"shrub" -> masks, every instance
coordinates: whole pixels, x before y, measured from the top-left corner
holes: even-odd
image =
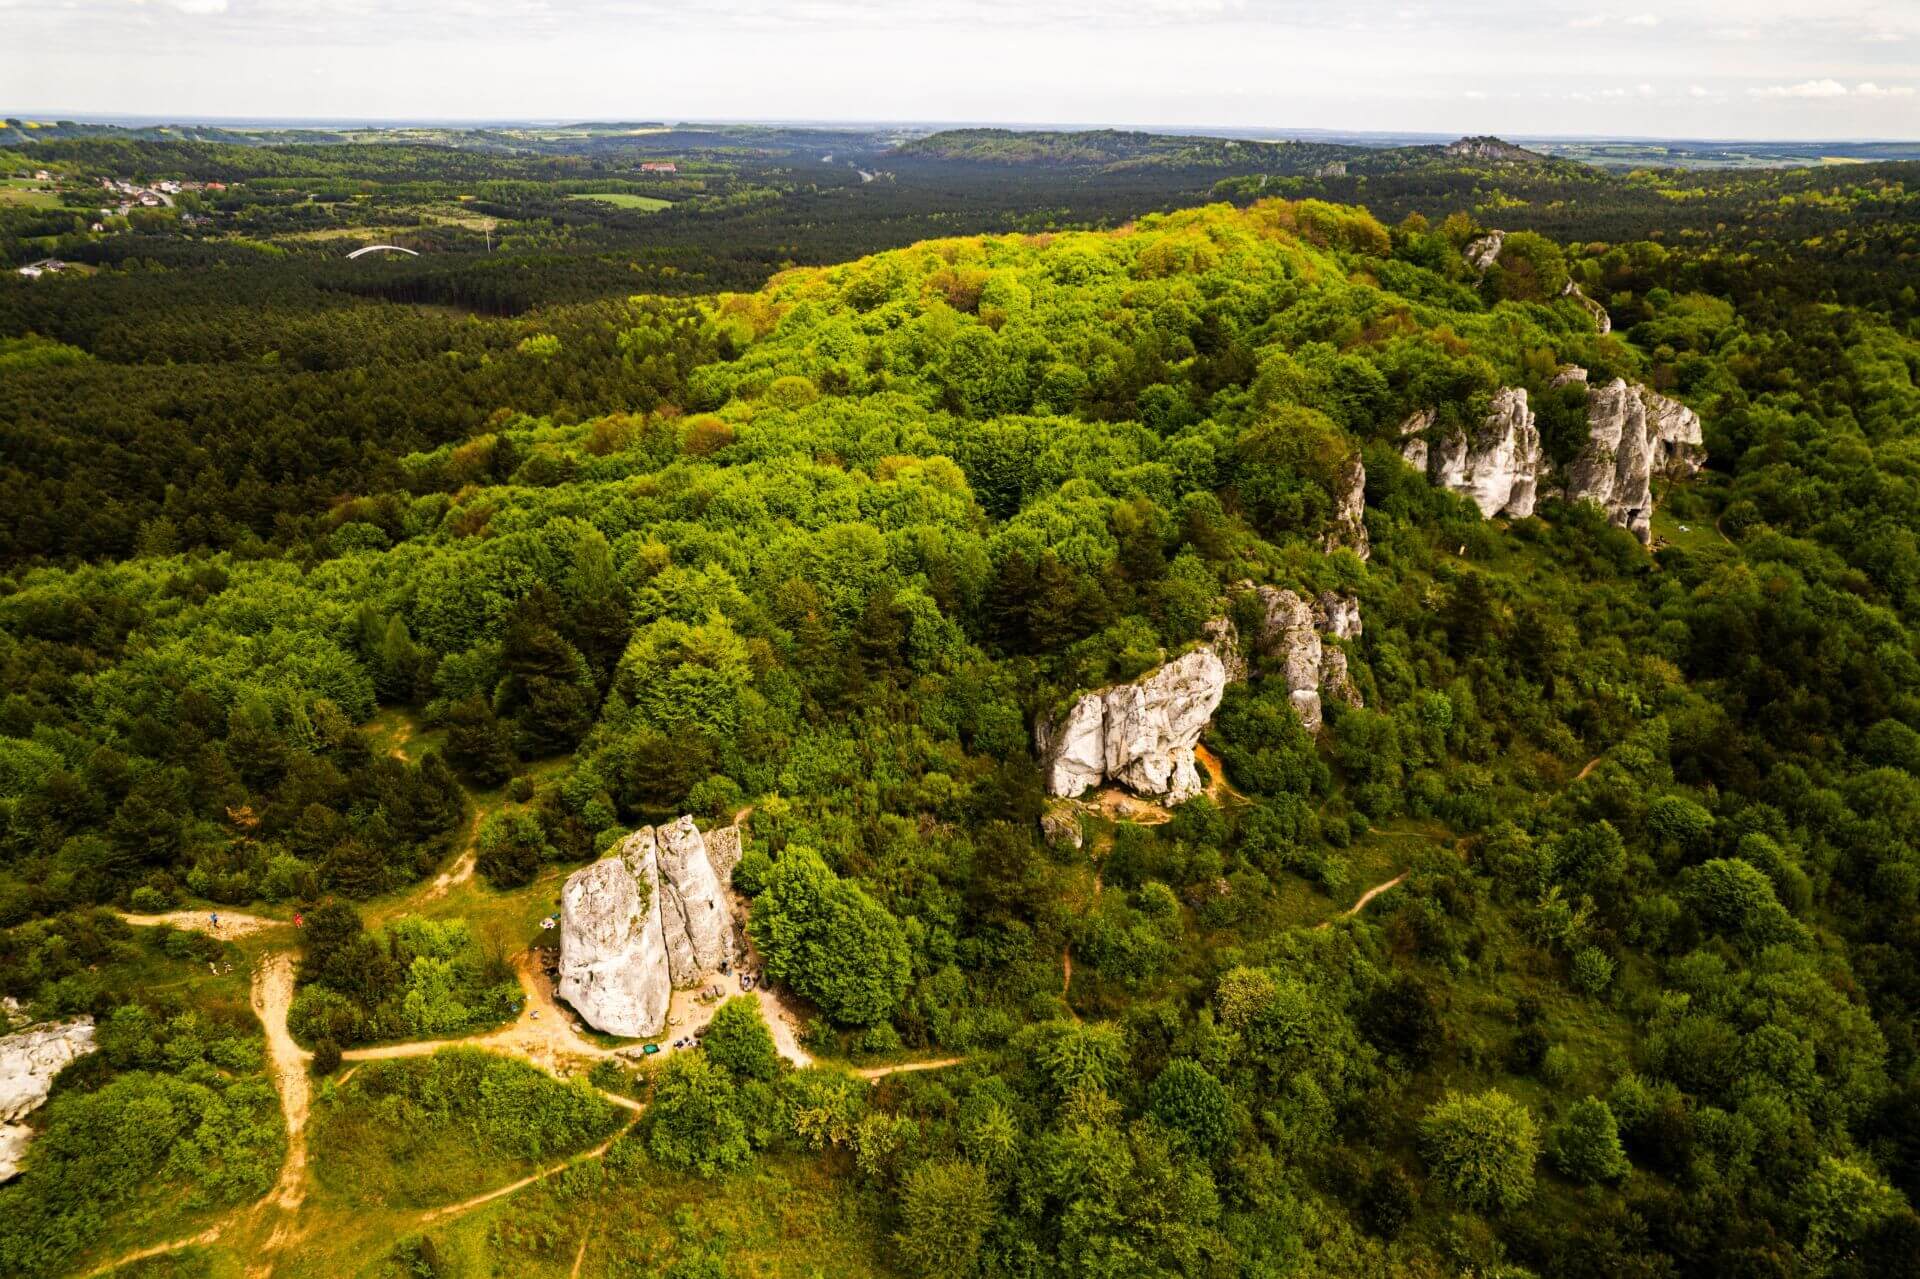
[[[779,1071],[780,1059],[772,1037],[761,1016],[757,1000],[750,996],[738,996],[726,1000],[716,1012],[706,1028],[702,1042],[707,1056],[735,1079],[772,1080]]]
[[[958,1160],[945,1160],[919,1165],[904,1180],[901,1202],[902,1227],[894,1239],[909,1267],[921,1275],[958,1278],[973,1273],[984,1238],[995,1217],[995,1202],[984,1171],[976,1165]]]
[[[1449,1092],[1429,1109],[1420,1124],[1421,1150],[1436,1181],[1449,1196],[1466,1207],[1486,1211],[1511,1210],[1526,1202],[1533,1192],[1535,1159],[1541,1146],[1534,1118],[1525,1105],[1497,1089],[1471,1095]]]
[[[341,1050],[338,1042],[331,1038],[323,1038],[316,1041],[311,1060],[311,1068],[314,1075],[325,1076],[330,1075],[339,1068],[341,1061]]]
[[[1592,1184],[1619,1181],[1631,1171],[1631,1165],[1622,1146],[1615,1117],[1607,1103],[1590,1096],[1571,1107],[1566,1118],[1550,1130],[1547,1141],[1547,1152],[1554,1165],[1565,1175],[1576,1181]]]

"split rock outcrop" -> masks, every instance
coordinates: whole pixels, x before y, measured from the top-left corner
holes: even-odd
[[[25,1152],[32,1139],[32,1129],[20,1121],[46,1101],[56,1076],[68,1065],[96,1050],[94,1019],[88,1015],[61,1022],[32,1027],[0,1037],[0,1183],[12,1179],[18,1172]]]
[[[1258,631],[1253,640],[1260,656],[1276,664],[1288,687],[1290,704],[1306,729],[1315,733],[1323,723],[1323,696],[1332,696],[1352,706],[1361,704],[1348,672],[1345,652],[1325,644],[1322,638],[1357,639],[1362,629],[1358,601],[1353,597],[1325,591],[1312,604],[1292,590],[1265,585],[1252,589],[1257,603]]]
[[[634,832],[610,856],[569,876],[562,891],[560,954],[557,993],[590,1024],[606,1033],[629,1037],[650,1037],[664,1030],[672,989],[695,986],[732,960],[736,947],[728,895],[732,865],[738,858],[738,831],[718,839],[722,855],[717,863],[690,816],[671,823]]]
[[[1361,457],[1356,453],[1343,465],[1338,490],[1335,494],[1335,510],[1323,540],[1323,549],[1330,553],[1342,549],[1349,550],[1362,560],[1368,559],[1370,552],[1370,539],[1364,523],[1366,474]]]

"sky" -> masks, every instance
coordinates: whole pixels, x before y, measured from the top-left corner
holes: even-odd
[[[0,0],[0,110],[142,116],[373,119],[753,119],[1108,124],[1449,132],[1778,139],[1920,138],[1920,0],[1452,0],[1444,4],[1302,0],[347,0]]]

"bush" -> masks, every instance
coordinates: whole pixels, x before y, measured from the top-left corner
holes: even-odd
[[[751,1153],[744,1122],[736,1108],[736,1090],[726,1073],[702,1054],[676,1054],[669,1061],[656,1086],[652,1104],[648,1107],[646,1145],[651,1156],[664,1167],[711,1177],[744,1164]]]
[[[902,1228],[894,1238],[910,1269],[921,1275],[960,1278],[973,1272],[983,1240],[996,1215],[996,1204],[984,1171],[976,1165],[958,1160],[943,1160],[917,1166],[904,1180],[901,1201]]]
[[[312,1055],[311,1064],[312,1073],[319,1076],[328,1076],[335,1072],[341,1064],[342,1054],[338,1042],[331,1038],[321,1038],[315,1044]]]
[[[1434,1178],[1447,1195],[1467,1207],[1484,1211],[1511,1210],[1526,1202],[1533,1192],[1535,1159],[1541,1146],[1534,1118],[1525,1105],[1497,1089],[1473,1095],[1451,1092],[1428,1109],[1420,1124],[1421,1149]]]
[[[1576,951],[1572,961],[1571,978],[1574,988],[1588,994],[1597,996],[1603,993],[1611,983],[1614,973],[1614,964],[1605,952],[1596,947],[1586,946]]]
[[[780,1067],[780,1058],[772,1037],[760,1014],[758,1001],[750,996],[736,996],[725,1001],[715,1013],[704,1032],[702,1043],[707,1056],[736,1080],[753,1079],[768,1081],[775,1077]]]
[[[1590,1096],[1571,1107],[1566,1118],[1550,1130],[1547,1141],[1547,1152],[1554,1165],[1572,1180],[1588,1184],[1617,1182],[1631,1172],[1631,1165],[1622,1146],[1615,1117],[1607,1103]]]
[[[1232,1101],[1227,1089],[1199,1063],[1184,1058],[1173,1061],[1155,1078],[1149,1090],[1148,1111],[1167,1129],[1184,1137],[1202,1156],[1211,1156],[1224,1150],[1230,1144],[1234,1129]]]

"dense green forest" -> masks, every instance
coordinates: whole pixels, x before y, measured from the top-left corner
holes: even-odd
[[[512,963],[570,873],[637,828],[684,813],[749,831],[735,876],[767,974],[804,1001],[809,1068],[788,1065],[745,999],[720,1006],[702,1050],[639,1065],[603,1056],[587,1087],[479,1053],[360,1063],[318,1088],[310,1151],[320,1211],[413,1213],[336,1274],[564,1273],[585,1215],[587,1274],[1877,1276],[1920,1271],[1920,298],[1920,166],[1616,175],[1489,145],[1340,154],[1123,134],[951,134],[849,154],[718,131],[512,149],[70,139],[24,149],[69,175],[212,180],[206,226],[66,227],[58,210],[0,205],[0,248],[88,268],[0,285],[0,992],[110,1027],[101,1053],[62,1077],[20,1181],[0,1190],[0,1268],[49,1275],[131,1239],[107,1226],[134,1170],[163,1169],[201,1209],[258,1199],[273,1180],[258,1048],[227,1005],[183,1012],[123,974],[233,951],[176,934],[137,945],[110,912],[246,910],[305,930],[289,1028],[324,1072],[359,1045],[485,1032],[522,1013]],[[1248,584],[1357,597],[1365,630],[1341,640],[1355,694],[1308,732],[1277,661],[1254,646],[1205,733],[1216,784],[1169,811],[1088,808],[1069,840],[1049,821],[1033,727],[1078,693],[1137,678],[1247,614]],[[1706,469],[1661,482],[1653,547],[1549,492],[1530,518],[1491,520],[1402,460],[1408,417],[1477,424],[1500,388],[1525,388],[1555,460],[1573,457],[1585,425],[1559,374],[1569,364],[1675,396],[1704,421]],[[462,1233],[447,1206],[557,1159],[549,1203]],[[104,1123],[114,1091],[218,1117],[140,1135]],[[785,1252],[764,1200],[807,1202],[817,1264]],[[1334,532],[1353,459],[1364,462],[1367,559]],[[340,250],[400,227],[422,258],[344,261]],[[434,877],[464,846],[477,850],[478,887],[451,897]],[[648,190],[671,204],[650,214],[567,197]],[[1464,252],[1490,227],[1511,233],[1484,272]],[[174,1098],[155,1061],[191,1062]],[[1607,308],[1604,335],[1567,285]],[[869,1081],[847,1069],[934,1065]],[[178,1273],[225,1273],[190,1249]]]

